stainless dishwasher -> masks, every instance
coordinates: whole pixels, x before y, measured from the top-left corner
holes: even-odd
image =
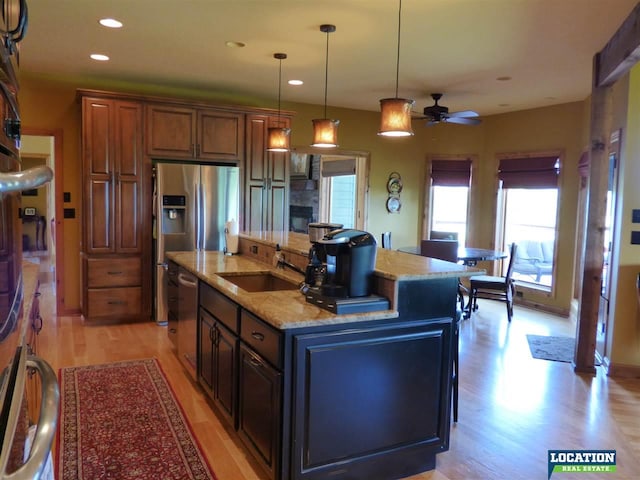
[[[178,357],[185,368],[191,375],[193,380],[197,380],[196,363],[197,337],[198,283],[197,278],[181,266],[178,275]]]

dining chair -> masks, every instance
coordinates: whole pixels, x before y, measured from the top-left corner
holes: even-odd
[[[513,315],[513,300],[515,293],[515,283],[512,277],[514,261],[517,249],[517,245],[514,241],[510,248],[510,256],[507,271],[505,276],[498,276],[480,275],[470,277],[470,310],[473,312],[478,309],[477,300],[479,298],[502,301],[506,303],[508,319],[510,323]]]
[[[389,231],[385,231],[387,232],[382,232],[381,237],[382,248],[387,249],[391,249],[391,232]]]
[[[463,291],[464,287],[458,281],[458,294],[457,294],[459,305],[456,309],[456,315],[454,319],[453,330],[453,362],[452,383],[453,421],[458,422],[458,388],[459,366],[459,333],[460,323],[463,317],[464,307],[464,298]],[[422,240],[420,250],[422,256],[439,259],[455,263],[458,263],[458,241],[445,239],[441,240],[429,239],[431,240]]]
[[[430,239],[435,240],[458,240],[458,232],[438,231],[432,230],[430,233]]]

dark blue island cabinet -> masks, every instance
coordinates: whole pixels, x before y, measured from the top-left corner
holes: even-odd
[[[291,479],[355,478],[368,479],[396,479],[435,468],[435,454],[447,450],[449,441],[452,362],[452,325],[455,312],[456,278],[405,282],[399,284],[399,303],[400,317],[367,325],[336,325],[333,330],[301,332],[292,336],[293,364],[293,383],[291,460]]]
[[[397,479],[435,468],[436,454],[447,450],[449,445],[452,366],[453,326],[456,310],[457,276],[397,281],[397,303],[398,317],[376,320],[333,323],[326,321],[303,327],[278,329],[243,307],[238,308],[238,324],[234,330],[239,342],[236,373],[237,393],[228,397],[237,399],[237,408],[224,408],[221,412],[226,419],[231,414],[240,438],[273,480],[365,479],[388,480]],[[202,304],[213,289],[206,284],[200,295]],[[200,349],[201,372],[203,358],[211,358],[209,349]],[[208,309],[214,317],[221,316],[216,305],[208,305]]]

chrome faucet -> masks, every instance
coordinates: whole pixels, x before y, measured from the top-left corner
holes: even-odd
[[[303,275],[307,275],[305,271],[297,266],[289,262],[285,259],[284,255],[280,249],[279,245],[276,246],[276,251],[274,255],[274,267],[283,269],[287,267]]]

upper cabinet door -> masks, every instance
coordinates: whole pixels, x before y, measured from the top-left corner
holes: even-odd
[[[143,158],[142,133],[142,109],[139,103],[117,102],[115,112],[115,159],[116,171],[115,196],[114,200],[116,209],[115,215],[116,227],[115,233],[116,251],[120,253],[140,253],[142,249],[143,200],[142,195],[142,173],[144,162]]]
[[[146,109],[146,153],[153,158],[180,159],[227,162],[238,162],[244,157],[244,114],[220,111],[215,109],[201,109],[180,107],[159,105],[148,105]]]
[[[195,109],[161,105],[147,105],[146,110],[146,153],[153,158],[186,159],[193,159],[196,155],[196,113]]]
[[[142,175],[143,164],[142,131],[142,108],[139,103],[83,98],[83,153],[85,198],[84,225],[86,252],[91,254],[104,253],[140,253],[142,249]]]
[[[197,127],[196,157],[205,160],[217,160],[238,162],[244,157],[244,115],[240,114],[210,110],[198,110]]]
[[[92,253],[110,253],[114,251],[114,242],[113,229],[114,221],[112,213],[114,206],[113,200],[114,162],[112,155],[113,121],[113,113],[114,105],[113,101],[83,98],[83,158],[84,180],[84,228],[86,251]]]

